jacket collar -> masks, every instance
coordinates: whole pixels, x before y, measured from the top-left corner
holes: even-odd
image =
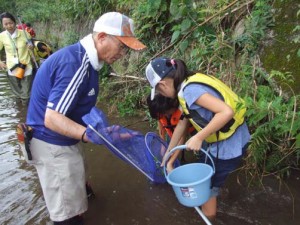
[[[13,34],[11,34],[7,31],[6,31],[9,36],[13,39],[18,37],[19,35],[18,29],[16,28]]]

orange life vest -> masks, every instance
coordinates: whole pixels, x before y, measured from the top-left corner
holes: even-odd
[[[178,108],[171,116],[172,117],[162,116],[160,117],[159,121],[160,123],[167,133],[169,137],[172,137],[173,132],[181,117],[182,113]],[[188,130],[191,135],[195,130],[195,128],[191,125]]]

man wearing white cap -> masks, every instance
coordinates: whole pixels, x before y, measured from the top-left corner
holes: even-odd
[[[132,20],[126,16],[116,12],[110,12],[101,16],[95,23],[93,30],[93,34],[89,34],[77,43],[66,47],[52,54],[42,65],[37,72],[32,88],[31,99],[29,104],[26,123],[33,128],[33,137],[30,143],[32,158],[31,163],[36,167],[51,220],[57,225],[62,224],[67,225],[72,224],[76,225],[83,224],[81,214],[87,210],[87,199],[85,185],[85,175],[84,162],[79,141],[88,142],[85,132],[86,128],[81,116],[88,113],[96,103],[99,87],[99,78],[98,71],[102,68],[104,63],[111,64],[126,54],[127,49],[141,50],[147,47],[135,38]]]

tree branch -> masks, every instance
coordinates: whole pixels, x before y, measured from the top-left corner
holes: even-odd
[[[115,73],[112,72],[108,75],[122,78],[127,78],[134,79],[142,81],[146,81],[146,78],[136,77],[137,76],[123,75],[119,75]]]
[[[241,0],[236,0],[234,1],[225,7],[215,14],[211,16],[201,23],[196,25],[193,27],[191,29],[188,33],[183,36],[180,40],[176,41],[168,46],[164,49],[158,53],[153,56],[150,60],[154,59],[155,58],[159,55],[160,55],[167,50],[180,42],[184,41],[195,29],[201,26],[202,26],[207,23],[211,20],[216,17],[220,14],[225,11],[229,8],[233,6],[235,4]],[[254,0],[249,1],[251,2]]]

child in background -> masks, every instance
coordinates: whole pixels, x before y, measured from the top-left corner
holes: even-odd
[[[27,26],[25,22],[24,21],[23,19],[21,22],[22,23],[17,25],[17,29],[23,30],[21,29],[26,29]]]
[[[150,115],[152,118],[158,120],[158,129],[160,137],[168,142],[169,142],[173,134],[175,128],[179,121],[183,118],[182,115],[182,111],[180,111],[179,107],[179,103],[177,99],[174,99],[168,98],[158,94],[158,96],[157,94],[153,100],[151,100],[150,94],[147,98],[147,103]],[[189,135],[196,131],[195,130],[191,125],[188,130]],[[185,142],[187,132],[185,132],[182,137],[181,143]],[[184,152],[182,152],[181,161],[181,162],[185,162]]]
[[[167,152],[179,144],[181,137],[185,132],[189,123],[193,125],[198,132],[186,142],[187,150],[199,151],[205,140],[209,145],[209,153],[213,158],[216,169],[215,174],[212,179],[212,186],[210,199],[202,205],[202,210],[205,215],[211,219],[216,216],[217,208],[217,198],[220,187],[222,187],[228,174],[235,170],[241,162],[242,156],[245,154],[250,137],[249,131],[244,118],[244,114],[246,110],[243,106],[243,102],[232,90],[219,80],[211,76],[188,71],[186,65],[182,60],[165,58],[161,57],[153,60],[149,63],[146,69],[146,76],[152,88],[151,95],[151,99],[154,99],[155,91],[164,96],[169,98],[178,99],[185,115],[184,119],[179,121],[172,136]],[[173,168],[173,163],[180,152],[175,152],[167,163],[167,169],[169,173]]]
[[[26,25],[25,30],[30,34],[32,38],[35,38],[36,34],[30,23],[26,23]]]
[[[158,124],[159,134],[161,138],[167,141],[169,141],[172,136],[173,133],[176,126],[182,115],[182,113],[179,109],[179,103],[177,99],[173,99],[165,97],[161,95],[156,95],[154,99],[152,101],[150,98],[150,94],[147,98],[147,103],[150,115],[152,118],[158,120]]]
[[[50,46],[50,45],[43,41],[35,39],[32,39],[32,40],[34,47],[34,54],[36,58],[40,65],[41,64],[53,53],[53,52]]]

